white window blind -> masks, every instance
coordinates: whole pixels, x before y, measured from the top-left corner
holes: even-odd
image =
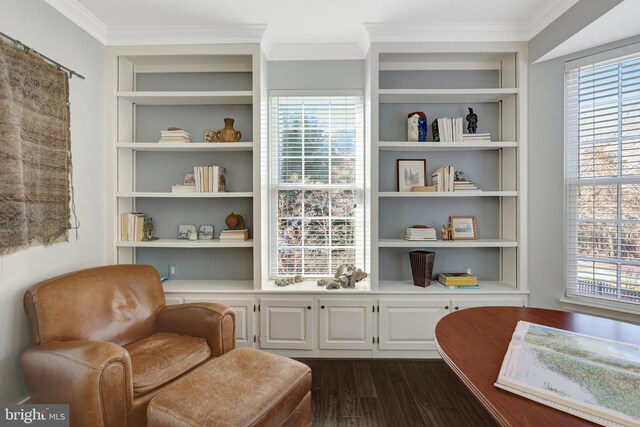
[[[309,277],[331,277],[341,263],[362,265],[365,257],[363,195],[364,187],[363,96],[272,96],[270,102],[271,192],[271,278],[300,274]]]
[[[588,297],[640,304],[640,53],[597,63],[585,64],[585,59],[580,60],[581,66],[566,67],[565,104],[565,254],[565,279],[567,296]]]

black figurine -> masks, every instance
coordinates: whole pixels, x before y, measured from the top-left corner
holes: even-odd
[[[474,108],[468,107],[469,113],[466,117],[468,124],[467,128],[469,133],[471,134],[475,134],[477,129],[478,117],[473,111],[473,109]]]

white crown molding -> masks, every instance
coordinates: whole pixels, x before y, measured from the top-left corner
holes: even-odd
[[[541,31],[554,21],[580,0],[549,0],[528,19],[524,24],[524,29],[528,35],[528,41],[534,37]]]
[[[50,6],[66,17],[96,39],[103,44],[106,44],[107,34],[107,27],[105,23],[99,19],[87,9],[75,0],[45,0]]]
[[[363,59],[366,53],[364,52],[359,44],[354,43],[352,44],[273,44],[267,52],[267,58],[271,61],[302,60],[342,60]]]
[[[488,22],[484,23],[432,23],[428,24],[418,23],[365,23],[364,25],[371,43],[384,42],[425,42],[458,41],[528,41],[528,36],[522,25],[515,23]]]
[[[146,26],[124,27],[108,27],[106,45],[150,45],[183,44],[230,43],[260,43],[266,28],[266,24],[252,24],[230,25],[210,25],[202,26],[191,25],[169,26]]]

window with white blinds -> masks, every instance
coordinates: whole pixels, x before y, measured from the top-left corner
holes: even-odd
[[[605,61],[588,63],[583,57],[579,65],[567,63],[565,76],[565,212],[566,292],[568,297],[577,296],[640,304],[640,53]]]
[[[339,265],[344,263],[362,265],[365,253],[363,196],[364,189],[363,96],[271,96],[270,101],[270,129],[271,159],[270,163],[271,229],[271,278],[288,277],[300,274],[310,278],[332,276]]]

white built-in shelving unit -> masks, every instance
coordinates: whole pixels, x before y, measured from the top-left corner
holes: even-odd
[[[365,150],[365,242],[370,276],[353,289],[327,290],[312,280],[280,288],[268,276],[268,179],[268,112],[267,63],[258,44],[246,44],[112,47],[108,48],[111,186],[109,205],[112,220],[108,235],[113,263],[150,263],[165,275],[169,264],[177,265],[177,275],[164,284],[167,304],[209,301],[230,305],[236,313],[237,346],[256,347],[294,357],[437,357],[434,330],[438,321],[448,313],[470,307],[494,305],[522,306],[527,303],[526,257],[526,93],[527,43],[372,43],[365,62]],[[400,193],[396,191],[396,159],[427,159],[428,175],[439,166],[451,165],[462,170],[481,188],[481,192],[427,193]],[[491,142],[406,142],[406,120],[408,112],[425,111],[430,122],[435,118],[464,116],[468,105],[480,116],[479,132],[492,132]],[[408,254],[413,248],[436,251],[435,272],[470,269],[479,276],[479,289],[447,289],[435,283],[424,289],[412,284]],[[422,223],[439,229],[449,216],[476,215],[480,237],[476,240],[413,242],[402,239],[405,227]],[[197,164],[219,164],[227,168],[227,193],[172,193],[170,188]],[[147,242],[120,242],[120,213],[140,211],[154,218],[156,240]],[[253,238],[244,242],[219,241],[218,236],[230,211],[244,215]],[[239,143],[204,143],[204,129],[222,129],[224,116],[236,119],[235,128],[244,133]],[[199,241],[177,240],[178,224],[214,224],[216,239]],[[193,143],[157,143],[161,130],[171,126],[179,126],[191,132]]]
[[[371,290],[390,292],[421,291],[411,286],[408,253],[412,249],[431,250],[437,254],[434,272],[471,270],[480,277],[480,289],[465,290],[467,296],[480,295],[486,291],[516,293],[526,297],[526,169],[526,87],[527,51],[524,43],[373,43],[367,60],[369,97],[371,101],[370,157],[371,213]],[[428,182],[432,171],[439,167],[451,165],[457,170],[461,169],[483,190],[476,192],[396,192],[396,159],[426,159]],[[449,216],[477,216],[479,238],[475,240],[420,242],[403,240],[403,230],[414,224],[423,224],[434,227],[440,235],[440,224],[447,224]],[[493,140],[485,142],[432,142],[431,122],[438,117],[466,117],[468,107],[473,107],[479,118],[478,132],[490,132]],[[406,142],[406,114],[422,110],[428,116],[428,142]]]
[[[167,289],[190,289],[244,292],[260,288],[262,280],[261,243],[262,208],[260,183],[262,118],[261,111],[266,87],[262,72],[265,62],[259,44],[227,44],[187,46],[126,46],[109,48],[110,138],[112,148],[111,167],[113,174],[110,207],[112,214],[110,236],[114,263],[150,263],[164,275],[169,275],[169,265],[177,264],[178,272],[170,279]],[[219,164],[227,168],[227,193],[191,193],[171,192],[171,184],[182,184],[182,177],[193,170],[194,165]],[[140,242],[120,241],[120,213],[140,211],[153,218],[157,240]],[[224,227],[224,219],[231,211],[242,214],[248,224],[252,239],[243,242],[223,241],[217,238]],[[236,118],[236,129],[243,131],[243,138],[237,143],[203,143],[204,129],[222,129],[224,117]],[[214,224],[216,239],[191,241],[176,239],[179,224]],[[160,131],[171,126],[179,126],[191,133],[192,143],[159,143]]]

